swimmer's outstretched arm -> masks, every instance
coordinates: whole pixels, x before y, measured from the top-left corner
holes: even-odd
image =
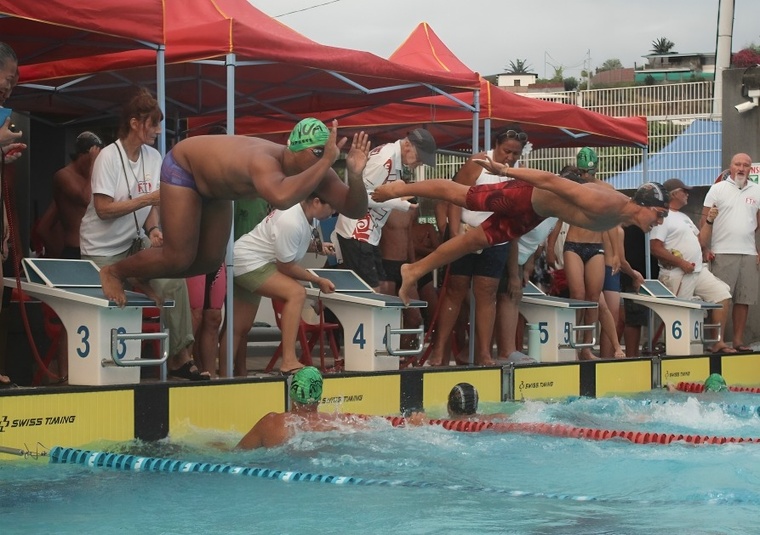
[[[469,187],[446,179],[433,179],[410,183],[405,183],[399,180],[378,187],[372,194],[373,201],[382,202],[395,198],[411,196],[417,196],[442,200],[464,207],[466,202],[466,197]]]
[[[473,161],[488,171],[489,173],[500,176],[504,176],[521,180],[530,184],[537,188],[554,191],[558,182],[560,183],[566,180],[554,174],[543,170],[524,168],[516,168],[505,165],[495,161],[486,155],[484,159],[473,159]]]

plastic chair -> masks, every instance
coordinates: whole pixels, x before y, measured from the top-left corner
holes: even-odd
[[[301,346],[302,354],[300,361],[305,365],[312,365],[311,353],[318,341],[320,345],[320,370],[326,372],[324,339],[323,334],[327,334],[327,338],[334,360],[333,372],[342,369],[343,361],[340,357],[340,352],[334,334],[341,325],[334,323],[325,323],[324,318],[324,312],[321,301],[318,301],[320,322],[313,324],[301,319],[297,335],[297,339]],[[281,329],[281,323],[284,301],[272,298],[272,303],[277,327]],[[271,372],[282,353],[282,341],[265,369],[266,372]]]
[[[157,333],[162,332],[161,325],[161,320],[160,309],[157,307],[147,307],[142,309],[142,333]],[[160,340],[146,340],[142,341],[141,349],[145,349],[146,345],[152,344],[151,348],[152,352],[152,357],[158,359],[162,357],[161,352],[161,345]]]

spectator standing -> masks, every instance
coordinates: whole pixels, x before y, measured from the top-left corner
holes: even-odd
[[[475,312],[475,354],[473,360],[476,365],[492,365],[496,363],[492,357],[492,340],[497,309],[497,295],[501,278],[506,276],[505,271],[509,250],[507,242],[500,242],[477,252],[468,253],[450,264],[448,284],[440,301],[440,306],[432,349],[428,362],[433,366],[448,365],[450,358],[447,341],[456,322],[462,305],[467,297],[472,283]],[[514,167],[522,155],[523,149],[528,140],[528,135],[517,126],[510,126],[495,136],[493,150],[473,155],[454,176],[453,182],[468,187],[477,185],[501,183],[509,179],[488,172],[474,161],[487,157],[508,167]],[[491,216],[493,212],[469,210],[451,203],[449,207],[448,228],[450,238],[470,232]],[[513,273],[516,273],[516,254]]]
[[[406,199],[395,199],[378,203],[368,198],[368,212],[361,219],[353,219],[342,214],[338,217],[334,233],[337,237],[339,255],[343,267],[354,271],[370,286],[377,291],[381,291],[381,281],[386,280],[379,246],[382,230],[393,210],[407,212],[414,206]],[[377,147],[370,152],[367,164],[362,174],[364,185],[369,194],[381,185],[403,179],[404,167],[413,170],[423,164],[434,167],[437,147],[433,136],[426,129],[418,128],[409,133],[405,138]]]
[[[59,220],[63,229],[63,248],[61,252],[61,258],[80,259],[80,225],[91,199],[91,180],[92,168],[97,157],[104,145],[99,136],[86,130],[77,136],[75,144],[75,151],[71,156],[71,162],[55,173],[53,177],[53,197]]]
[[[102,269],[130,256],[138,239],[143,247],[162,248],[163,242],[159,209],[159,179],[162,160],[158,151],[151,146],[160,130],[162,114],[157,102],[146,89],[141,89],[124,107],[119,127],[119,139],[101,150],[95,162],[92,174],[92,197],[83,217],[80,228],[80,245],[82,258],[92,260]],[[208,380],[210,375],[199,371],[192,359],[191,350],[194,340],[187,288],[184,279],[152,279],[149,288],[160,300],[173,299],[176,306],[165,308],[165,319],[170,332],[168,373],[174,377],[191,380]],[[174,206],[168,206],[170,212]]]
[[[733,299],[732,310],[732,346],[739,352],[750,352],[751,348],[745,344],[744,335],[750,306],[757,301],[760,257],[757,250],[755,238],[760,216],[760,186],[748,180],[752,161],[748,154],[740,153],[732,157],[729,169],[730,176],[710,187],[705,198],[700,223],[700,243],[714,255],[711,266],[712,274],[728,284]],[[711,214],[713,208],[717,208],[717,215]]]
[[[670,214],[661,225],[652,230],[650,234],[650,248],[653,256],[658,259],[660,268],[659,280],[678,297],[689,299],[696,296],[705,301],[721,304],[721,309],[711,310],[711,323],[725,325],[728,307],[731,296],[728,285],[703,266],[701,245],[699,239],[700,232],[689,217],[681,211],[687,204],[690,188],[677,178],[673,178],[666,181],[663,185],[670,195]],[[709,349],[714,353],[736,353],[721,339]],[[708,220],[713,221],[717,215],[717,209],[711,209]],[[703,232],[707,232],[708,225],[703,226]]]
[[[4,105],[18,81],[18,60],[14,50],[4,42],[0,42],[0,108]],[[24,143],[19,142],[22,136],[22,132],[13,132],[10,128],[11,122],[9,116],[0,127],[0,150],[4,164],[9,164],[21,157],[22,153],[27,147]],[[3,216],[0,220],[2,228],[0,234],[0,254],[2,258],[0,262],[0,277],[2,277],[2,264],[8,257],[9,251],[8,246],[10,236],[4,186],[5,175],[0,177],[0,210]],[[0,387],[8,386],[13,384],[8,376],[0,374]],[[0,288],[0,301],[2,297],[2,288]]]

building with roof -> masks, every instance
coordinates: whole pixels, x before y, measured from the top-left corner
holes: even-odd
[[[647,63],[643,65],[635,65],[635,82],[645,83],[652,79],[656,82],[686,82],[698,80],[714,80],[715,75],[716,53],[680,53],[674,52],[672,53],[655,53],[642,56],[647,59]]]

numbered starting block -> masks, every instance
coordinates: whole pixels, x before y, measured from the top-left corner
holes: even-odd
[[[593,347],[596,343],[596,325],[577,325],[576,312],[580,309],[598,308],[598,303],[548,296],[533,284],[529,282],[523,289],[523,295],[519,308],[520,313],[526,318],[527,322],[538,326],[540,341],[540,362],[556,362],[575,361],[577,357],[577,349],[585,347]],[[578,342],[578,336],[587,331],[591,331],[593,334],[591,343]]]
[[[374,371],[399,369],[399,356],[414,355],[421,353],[424,334],[424,326],[417,329],[401,329],[404,305],[400,298],[377,293],[351,270],[331,269],[310,269],[313,274],[328,279],[334,283],[336,289],[335,293],[323,294],[314,284],[307,286],[306,293],[311,297],[319,299],[335,314],[342,325],[344,334],[344,363],[346,371]],[[417,349],[403,350],[398,348],[401,335],[416,335],[418,340]],[[410,303],[410,307],[422,308],[427,306],[427,302],[414,300]]]
[[[720,324],[706,324],[704,320],[706,311],[721,308],[721,305],[697,300],[678,298],[657,279],[647,279],[642,285],[638,294],[625,292],[621,293],[621,297],[634,301],[651,309],[660,317],[664,324],[666,353],[673,356],[692,355],[704,354],[704,344],[717,342],[720,338]],[[716,338],[707,338],[705,330],[713,330],[717,333]]]
[[[140,379],[139,367],[161,365],[167,360],[168,332],[142,333],[142,308],[157,306],[143,294],[127,291],[127,304],[123,309],[105,298],[100,283],[99,270],[95,264],[88,260],[39,259],[24,259],[23,264],[26,280],[20,283],[23,292],[42,301],[51,307],[60,318],[67,333],[68,347],[69,385],[80,385],[136,384]],[[141,359],[141,340],[161,340],[162,359]],[[4,278],[4,286],[13,288],[18,286],[15,278]],[[173,301],[166,301],[163,306],[174,306]]]

